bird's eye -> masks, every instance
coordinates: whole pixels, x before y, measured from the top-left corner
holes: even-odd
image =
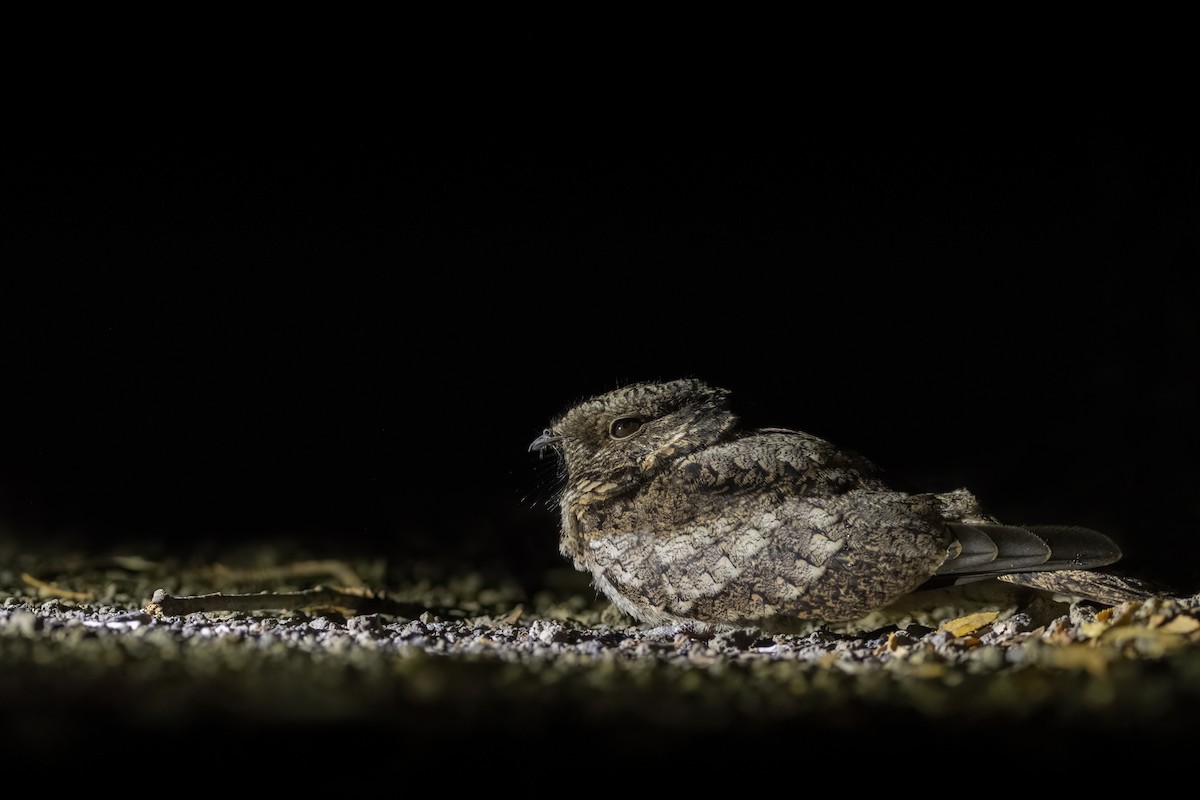
[[[623,439],[633,435],[641,428],[643,423],[639,417],[622,417],[613,421],[610,426],[610,436],[614,439]]]

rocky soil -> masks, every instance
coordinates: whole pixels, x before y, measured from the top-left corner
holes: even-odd
[[[685,630],[650,632],[615,614],[574,571],[554,570],[532,591],[504,572],[484,565],[404,563],[307,551],[276,542],[177,555],[136,548],[104,553],[0,539],[0,742],[25,764],[85,758],[110,766],[141,754],[241,753],[253,761],[273,753],[390,754],[376,765],[441,756],[451,763],[536,764],[548,771],[565,763],[663,759],[683,772],[719,762],[729,768],[775,771],[801,758],[830,766],[858,753],[892,765],[932,758],[952,772],[1019,757],[1035,762],[1182,751],[1200,728],[1200,599],[1168,598],[1104,608],[997,585],[924,595],[858,623],[779,635],[748,629],[704,637]],[[242,609],[220,610],[226,595],[251,595],[234,601]],[[317,594],[290,594],[318,587],[337,587]]]

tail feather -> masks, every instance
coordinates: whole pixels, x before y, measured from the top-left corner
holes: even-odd
[[[969,542],[972,553],[980,553],[984,549],[977,541],[981,537],[989,541],[994,555],[989,559],[982,562],[976,554],[964,559],[962,554],[949,559],[939,568],[937,575],[949,575],[972,576],[984,573],[1006,573],[1040,567],[1051,557],[1052,551],[1048,544],[1038,535],[1023,527],[986,523],[953,523],[949,525],[966,551]]]
[[[939,574],[949,574],[957,572],[967,572],[994,562],[998,554],[998,547],[995,541],[983,531],[973,526],[964,524],[950,525],[954,529],[960,548],[959,553],[946,561],[939,570]]]
[[[950,527],[958,538],[961,550],[941,566],[935,576],[933,585],[959,584],[1012,574],[1068,570],[1086,570],[1111,564],[1120,559],[1121,551],[1108,536],[1083,527],[1049,525],[1015,526],[992,523],[951,523]]]
[[[990,579],[1110,605],[1132,600],[1138,601],[1157,596],[1178,596],[1173,589],[1156,585],[1149,581],[1120,575],[1103,569],[1123,557],[1120,548],[1106,535],[1084,527],[1056,525],[1011,526],[992,523],[953,523],[949,526],[958,538],[958,550],[922,588],[942,587]]]
[[[1110,565],[1118,561],[1122,556],[1121,550],[1109,537],[1090,529],[1076,526],[1054,525],[1034,525],[1026,528],[1047,542],[1051,550],[1051,557],[1044,566],[1047,570],[1069,569],[1084,570]]]

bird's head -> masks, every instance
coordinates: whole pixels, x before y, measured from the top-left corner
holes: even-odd
[[[530,450],[555,449],[563,460],[569,485],[581,488],[596,484],[590,488],[607,495],[653,475],[675,460],[717,441],[736,424],[737,418],[728,408],[728,391],[694,379],[680,379],[667,382],[631,384],[579,403],[555,420],[530,445]]]

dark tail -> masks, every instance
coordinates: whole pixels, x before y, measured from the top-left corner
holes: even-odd
[[[936,574],[950,579],[950,583],[962,583],[1011,573],[1052,571],[1065,569],[1086,570],[1115,563],[1122,556],[1119,548],[1108,536],[1086,528],[1067,526],[1015,526],[986,523],[953,523],[949,526],[957,535],[962,548],[958,555],[947,560]]]
[[[1129,600],[1139,600],[1170,593],[1143,580],[1095,570],[1113,564],[1121,558],[1120,548],[1106,535],[1083,527],[1045,525],[1015,526],[990,523],[952,523],[950,527],[958,537],[962,551],[946,561],[926,587],[953,585],[994,578],[1010,583],[1069,595],[1112,605]]]

